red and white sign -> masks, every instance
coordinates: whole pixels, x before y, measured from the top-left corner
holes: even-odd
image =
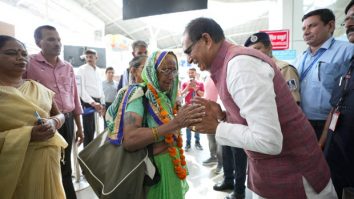
[[[287,29],[283,30],[267,30],[261,31],[268,33],[273,47],[272,49],[275,50],[284,50],[289,49],[289,39],[290,41],[289,34],[289,30]]]

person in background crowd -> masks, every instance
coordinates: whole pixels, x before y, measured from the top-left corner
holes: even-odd
[[[128,104],[123,118],[124,122],[124,139],[122,140],[124,148],[129,151],[134,151],[153,144],[153,157],[161,177],[160,182],[148,188],[147,199],[183,199],[189,188],[186,180],[187,172],[185,157],[182,150],[183,141],[179,130],[201,120],[196,118],[204,115],[204,107],[197,105],[188,105],[180,109],[177,113],[173,110],[176,104],[176,98],[178,86],[178,63],[176,55],[172,52],[163,51],[161,52],[157,51],[152,53],[149,57],[141,74],[143,82],[138,86],[133,87],[128,100]],[[119,101],[121,103],[123,96],[119,90],[118,97],[114,102],[108,112],[110,121],[117,121],[116,117],[121,116],[117,113]],[[143,94],[146,97],[148,109],[144,103]],[[146,120],[148,128],[141,125]],[[142,87],[147,87],[145,93]],[[146,111],[151,109],[152,111]]]
[[[331,171],[331,175],[333,183],[339,198],[342,198],[342,194],[345,188],[350,188],[354,191],[354,122],[354,55],[351,60],[349,69],[336,85],[333,91],[330,102],[332,106],[332,109],[328,117],[319,143],[322,148],[325,146],[324,152]],[[345,10],[345,19],[343,24],[346,30],[347,36],[350,42],[354,44],[354,0],[351,0]]]
[[[299,58],[295,64],[300,76],[301,107],[307,118],[310,122],[315,131],[318,140],[320,137],[326,120],[331,108],[329,101],[334,87],[339,78],[349,69],[349,62],[354,53],[354,45],[344,41],[337,40],[332,36],[335,29],[335,17],[332,11],[328,9],[318,9],[305,14],[302,19],[303,40],[308,44],[308,48]]]
[[[146,42],[141,40],[138,40],[134,42],[133,41],[132,46],[133,51],[132,53],[133,57],[145,55],[146,57],[148,54],[147,46],[148,48],[148,46]]]
[[[188,71],[189,78],[190,80],[189,81],[182,84],[181,93],[182,96],[185,96],[185,103],[190,105],[192,98],[196,97],[203,97],[204,93],[204,86],[202,82],[198,82],[196,79],[196,69],[191,67]],[[186,129],[186,142],[185,151],[189,151],[191,147],[191,129],[187,128]],[[193,130],[195,134],[195,147],[199,150],[203,150],[203,149],[200,143],[200,137],[199,133]]]
[[[216,136],[212,134],[208,134],[207,136],[209,144],[210,157],[207,160],[203,161],[203,165],[206,166],[217,164],[217,167],[215,171],[216,174],[220,173],[222,169],[222,157],[221,150],[222,152],[221,146],[217,144],[215,137]],[[218,93],[213,81],[210,77],[207,77],[207,78],[204,84],[205,91],[204,96],[205,99],[211,100],[216,102],[218,98]]]
[[[102,82],[102,86],[105,98],[105,106],[107,110],[110,105],[111,105],[115,98],[117,94],[117,87],[118,83],[113,80],[114,74],[114,68],[112,67],[107,67],[105,72],[106,78],[107,79]],[[106,121],[104,116],[104,127],[106,128],[107,126]]]
[[[115,72],[113,67],[107,67],[105,71],[106,79],[102,83],[103,90],[105,98],[105,105],[107,109],[112,103],[117,93],[117,89],[116,91],[117,85],[117,81],[116,83],[113,79],[114,75]]]
[[[147,46],[148,47],[147,43],[141,40],[137,40],[132,43],[132,47],[133,51],[132,53],[133,57],[145,55],[146,57],[148,52],[147,50]],[[125,70],[123,74],[121,75],[120,80],[118,86],[118,90],[125,86],[126,86],[131,83],[132,83],[130,77],[130,70],[129,68]]]
[[[248,186],[253,192],[253,198],[285,198],[289,199],[310,198],[337,198],[330,176],[329,168],[319,147],[313,129],[298,105],[294,100],[283,77],[270,57],[256,50],[234,45],[226,41],[222,28],[214,20],[207,18],[198,18],[190,21],[184,32],[182,45],[189,63],[197,64],[200,69],[209,71],[214,82],[226,111],[224,113],[217,103],[201,98],[197,98],[192,101],[196,104],[202,104],[205,108],[205,114],[200,122],[193,127],[199,132],[216,134],[216,139],[219,144],[242,148],[246,150],[248,158]]]
[[[272,45],[268,34],[264,32],[259,32],[251,35],[246,41],[244,45],[246,47],[254,48],[254,49],[258,50],[272,58],[272,59],[275,63],[279,69],[282,75],[286,81],[289,88],[296,103],[300,105],[299,80],[299,76],[295,67],[286,62],[277,59],[273,57],[272,52]]]
[[[77,88],[75,75],[71,64],[59,58],[62,46],[60,37],[55,27],[46,25],[37,28],[34,33],[35,44],[42,50],[37,54],[31,55],[27,70],[23,77],[29,79],[39,82],[54,92],[55,94],[54,98],[60,112],[64,114],[65,118],[65,122],[62,127],[58,129],[59,133],[63,136],[68,144],[68,146],[65,151],[64,161],[61,162],[62,179],[67,199],[76,199],[76,195],[72,180],[71,154],[73,138],[74,136],[76,141],[80,146],[83,140],[83,132],[81,122],[82,107],[81,106]],[[77,127],[76,134],[74,131],[74,120]]]
[[[113,132],[114,130],[115,125],[119,125],[120,124],[115,124],[115,119],[114,119],[117,115],[118,110],[121,103],[124,95],[127,91],[129,87],[127,86],[126,86],[119,90],[117,95],[116,95],[115,99],[112,104],[112,107],[108,108],[105,116],[107,119],[107,125],[110,131]],[[141,75],[143,69],[145,64],[146,60],[148,57],[144,55],[134,57],[129,63],[130,67],[130,74],[132,82],[132,84],[136,85],[144,82]]]
[[[130,68],[129,66],[130,73],[129,71],[131,82],[133,84],[144,82],[143,81],[141,77],[141,73],[144,67],[147,57],[146,55],[137,55],[139,56],[135,56],[129,63]]]
[[[143,80],[141,74],[145,64],[146,60],[148,57],[144,55],[140,55],[135,57],[129,62],[130,68],[130,77],[132,81],[132,84],[139,84],[143,82]],[[128,86],[126,86],[121,89],[118,92],[113,103],[113,107],[108,109],[107,110],[106,116],[108,116],[107,120],[112,121],[113,121],[112,116],[116,117],[116,114],[122,99],[122,93],[123,93],[127,92]],[[112,122],[106,122],[111,124],[109,128],[111,128],[109,130],[113,131],[114,123]],[[126,90],[121,90],[124,89]]]
[[[105,110],[104,105],[105,107],[105,102],[101,79],[100,76],[98,67],[96,65],[98,58],[97,52],[93,49],[88,49],[85,53],[86,64],[79,67],[77,75],[80,79],[81,83],[81,91],[80,95],[83,107],[84,107],[83,121],[84,133],[85,134],[84,141],[84,147],[86,146],[93,140],[96,126],[95,123],[94,111],[98,111],[100,115],[104,115]]]
[[[213,186],[213,190],[220,191],[229,190],[229,189],[233,190],[229,195],[224,198],[227,199],[245,199],[245,191],[246,187],[245,186],[246,176],[247,156],[242,148],[233,147],[224,145],[222,147],[222,154],[223,158],[222,160],[222,164],[224,171],[224,177],[223,181],[219,182]]]
[[[67,145],[63,137],[57,131],[63,124],[65,120],[64,115],[60,113],[55,103],[54,97],[55,93],[34,80],[25,80],[21,77],[26,70],[28,62],[28,56],[27,51],[23,43],[16,39],[10,36],[0,35],[0,129],[0,195],[2,199],[18,198],[37,199],[49,199],[66,198],[61,178],[60,164],[61,152]]]

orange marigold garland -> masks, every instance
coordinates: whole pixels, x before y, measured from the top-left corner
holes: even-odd
[[[175,172],[179,179],[183,180],[186,178],[187,174],[186,163],[183,149],[182,148],[183,144],[183,140],[179,132],[176,137],[173,132],[166,135],[165,136],[165,142],[170,145],[169,146],[168,151],[174,165],[174,168]],[[150,84],[147,84],[148,89],[152,92],[157,103],[160,111],[160,117],[161,121],[165,124],[169,122],[170,120],[168,113],[162,106],[159,98],[157,92],[153,86],[149,83]],[[174,140],[176,140],[179,154],[179,156],[178,156],[176,148],[174,146]],[[174,114],[176,114],[176,109],[174,109]]]

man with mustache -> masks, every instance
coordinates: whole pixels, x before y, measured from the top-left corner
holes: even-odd
[[[66,196],[67,199],[76,199],[76,195],[72,181],[71,152],[73,137],[74,135],[79,145],[83,140],[83,132],[81,122],[81,115],[82,111],[77,89],[75,75],[71,64],[59,58],[62,45],[60,36],[55,27],[47,25],[43,25],[36,29],[34,35],[35,42],[42,51],[37,54],[31,55],[29,64],[28,64],[26,73],[24,74],[24,78],[35,80],[55,92],[55,101],[59,109],[65,116],[65,122],[62,127],[58,129],[59,133],[63,136],[68,144],[68,146],[65,151],[64,161],[61,161],[62,180]],[[74,134],[74,119],[77,127],[77,132]]]
[[[84,148],[94,139],[94,135],[96,128],[95,122],[94,111],[99,112],[100,116],[103,116],[105,111],[105,98],[101,81],[99,70],[100,70],[96,64],[98,59],[98,54],[96,50],[92,49],[87,49],[85,52],[85,58],[86,64],[79,67],[77,74],[80,78],[81,84],[81,89],[80,96],[84,110],[83,118],[84,136],[85,134],[84,141]]]
[[[349,62],[354,53],[354,45],[344,41],[337,40],[332,36],[335,29],[335,17],[332,11],[328,9],[318,9],[309,12],[303,16],[302,21],[303,39],[308,44],[308,48],[300,57],[295,64],[296,67],[300,76],[300,84],[301,106],[307,118],[310,122],[316,133],[317,139],[320,137],[328,114],[330,112],[331,106],[329,102],[334,86],[339,79],[349,68]]]
[[[354,189],[354,132],[354,127],[353,123],[354,119],[354,78],[353,74],[354,70],[354,57],[352,57],[349,69],[336,85],[330,101],[332,109],[327,119],[326,123],[320,142],[320,146],[325,146],[325,155],[331,171],[331,177],[339,199],[342,198],[342,192],[344,196],[345,188],[349,188]],[[342,25],[346,28],[347,37],[350,42],[354,44],[354,0],[351,0],[345,10],[346,15]]]

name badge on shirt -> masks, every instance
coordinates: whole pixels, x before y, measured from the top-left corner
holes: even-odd
[[[329,126],[329,129],[333,131],[334,133],[337,124],[340,113],[339,111],[335,111],[332,116],[331,122]]]
[[[343,76],[340,77],[339,86],[341,86],[343,78]]]

